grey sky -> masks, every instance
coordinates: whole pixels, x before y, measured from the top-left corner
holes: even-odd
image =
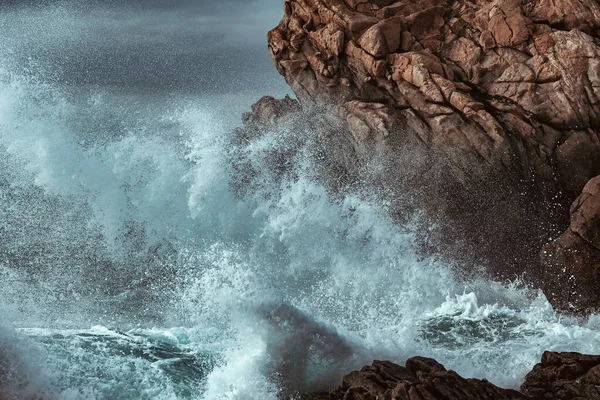
[[[266,34],[281,18],[283,0],[159,0],[107,1],[93,0],[45,1],[0,0],[0,37],[3,47],[16,55],[20,63],[66,84],[153,88],[207,92],[234,93],[238,91],[281,92],[286,86],[275,70],[266,48]]]

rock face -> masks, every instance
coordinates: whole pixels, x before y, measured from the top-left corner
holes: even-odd
[[[288,96],[282,99],[276,99],[269,96],[265,96],[252,106],[252,111],[243,115],[243,122],[246,127],[255,127],[255,129],[267,128],[275,128],[282,119],[294,114],[300,112],[301,108],[299,103]]]
[[[403,400],[439,399],[450,400],[510,400],[528,399],[519,392],[499,388],[485,380],[465,379],[461,377],[454,371],[447,371],[441,364],[430,358],[416,357],[408,360],[405,368],[389,362],[376,361],[370,366],[366,366],[359,371],[353,372],[344,377],[342,385],[330,393],[324,394],[316,394],[305,396],[302,400],[341,400],[345,399],[362,400],[374,400],[378,399]]]
[[[590,181],[584,188],[583,192],[571,207],[571,224],[568,230],[558,239],[544,247],[542,251],[542,262],[545,268],[544,285],[545,293],[555,307],[563,311],[578,313],[600,310],[600,175]],[[558,270],[563,272],[558,275],[554,272]]]
[[[550,274],[560,280],[572,279],[572,287],[585,286],[588,277],[537,261],[540,248],[568,226],[568,207],[591,178],[600,174],[600,4],[594,0],[568,1],[492,0],[286,0],[282,22],[268,34],[269,47],[277,68],[293,89],[304,108],[323,107],[345,121],[353,153],[345,159],[385,159],[386,172],[379,179],[389,192],[392,204],[410,187],[415,208],[426,208],[439,225],[440,239],[435,246],[453,256],[482,264],[500,278],[523,276],[536,283]],[[600,303],[594,298],[573,308],[581,311]],[[572,237],[554,247],[584,246]],[[552,296],[553,285],[546,285],[546,292],[559,303],[564,295]],[[402,209],[407,203],[399,200],[394,209]],[[575,271],[591,268],[571,267]]]
[[[534,399],[558,400],[577,399],[600,399],[600,356],[583,355],[578,353],[559,353],[545,352],[542,359],[526,377],[521,389],[526,394]]]
[[[508,399],[523,400],[527,399],[536,400],[600,399],[600,356],[583,355],[576,353],[559,353],[545,352],[542,359],[526,377],[520,392],[500,388],[485,380],[467,379],[460,377],[456,372],[447,370],[435,360],[419,357],[408,359],[405,368],[389,362],[375,361],[372,365],[351,373],[344,377],[342,385],[329,393],[308,394],[302,397],[303,400],[376,400],[380,399],[393,400],[497,400]]]
[[[303,103],[319,102],[327,104],[348,120],[353,134],[363,141],[368,137],[387,137],[400,131],[389,129],[394,121],[409,127],[431,148],[446,155],[464,179],[484,163],[495,169],[513,169],[525,178],[534,174],[577,195],[590,178],[600,173],[600,140],[596,131],[600,119],[600,48],[596,43],[596,31],[600,26],[600,5],[592,0],[584,0],[574,9],[570,1],[538,2],[515,0],[478,1],[289,0],[285,4],[285,15],[279,26],[269,33],[269,47],[277,66]]]

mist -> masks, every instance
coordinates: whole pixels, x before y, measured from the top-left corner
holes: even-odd
[[[3,49],[10,49],[20,68],[51,81],[74,87],[107,87],[167,91],[179,91],[197,94],[226,94],[249,93],[280,94],[287,93],[287,86],[275,69],[267,50],[266,33],[277,24],[282,14],[283,0],[263,0],[253,1],[225,0],[217,2],[184,0],[172,1],[72,1],[0,1],[0,27]]]

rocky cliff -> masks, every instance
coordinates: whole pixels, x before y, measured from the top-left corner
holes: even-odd
[[[335,156],[341,169],[349,171],[368,160],[379,159],[384,168],[373,180],[384,187],[394,214],[411,207],[425,209],[438,226],[438,240],[433,243],[436,250],[465,263],[483,264],[498,279],[510,279],[519,276],[542,288],[556,307],[568,312],[587,312],[600,307],[598,263],[600,256],[598,216],[600,212],[597,181],[588,182],[600,172],[600,5],[596,0],[567,1],[493,0],[286,0],[282,22],[268,34],[269,48],[278,69],[293,89],[304,109],[323,108],[344,121],[347,149]],[[568,227],[568,207],[585,189],[573,207],[572,224],[564,235],[544,248],[540,263],[539,250]]]
[[[419,357],[408,359],[405,368],[389,362],[375,361],[372,365],[351,373],[344,377],[342,385],[331,392],[305,395],[302,400],[374,400],[378,399],[395,400],[426,400],[430,399],[447,400],[541,400],[600,399],[600,356],[591,356],[574,353],[559,353],[545,352],[542,359],[526,377],[520,392],[499,388],[486,380],[464,379],[455,372],[447,370],[435,360]]]

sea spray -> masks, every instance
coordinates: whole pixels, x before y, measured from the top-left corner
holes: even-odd
[[[44,398],[49,395],[48,383],[40,370],[39,359],[41,351],[29,340],[21,336],[11,327],[0,325],[0,393],[2,397],[7,399],[16,398],[30,399],[37,398]]]
[[[143,112],[117,94],[76,93],[11,72],[7,65],[0,78],[0,295],[0,315],[18,328],[1,337],[4,359],[34,386],[17,384],[24,397],[34,389],[60,399],[122,398],[273,399],[282,393],[330,388],[338,383],[342,375],[377,358],[401,362],[413,355],[431,356],[465,376],[484,377],[504,387],[516,387],[545,349],[594,352],[600,342],[597,316],[586,322],[557,317],[541,294],[480,279],[465,282],[454,278],[451,267],[435,258],[423,258],[415,248],[415,234],[428,229],[417,216],[402,226],[391,220],[376,194],[350,190],[332,193],[316,175],[320,142],[314,131],[281,129],[264,132],[235,152],[229,145],[235,121],[224,119],[206,99],[153,101],[151,112]],[[246,192],[235,191],[232,157],[242,157],[255,173]],[[287,153],[286,168],[279,173],[271,155]],[[21,345],[25,340],[38,356],[31,358]]]

